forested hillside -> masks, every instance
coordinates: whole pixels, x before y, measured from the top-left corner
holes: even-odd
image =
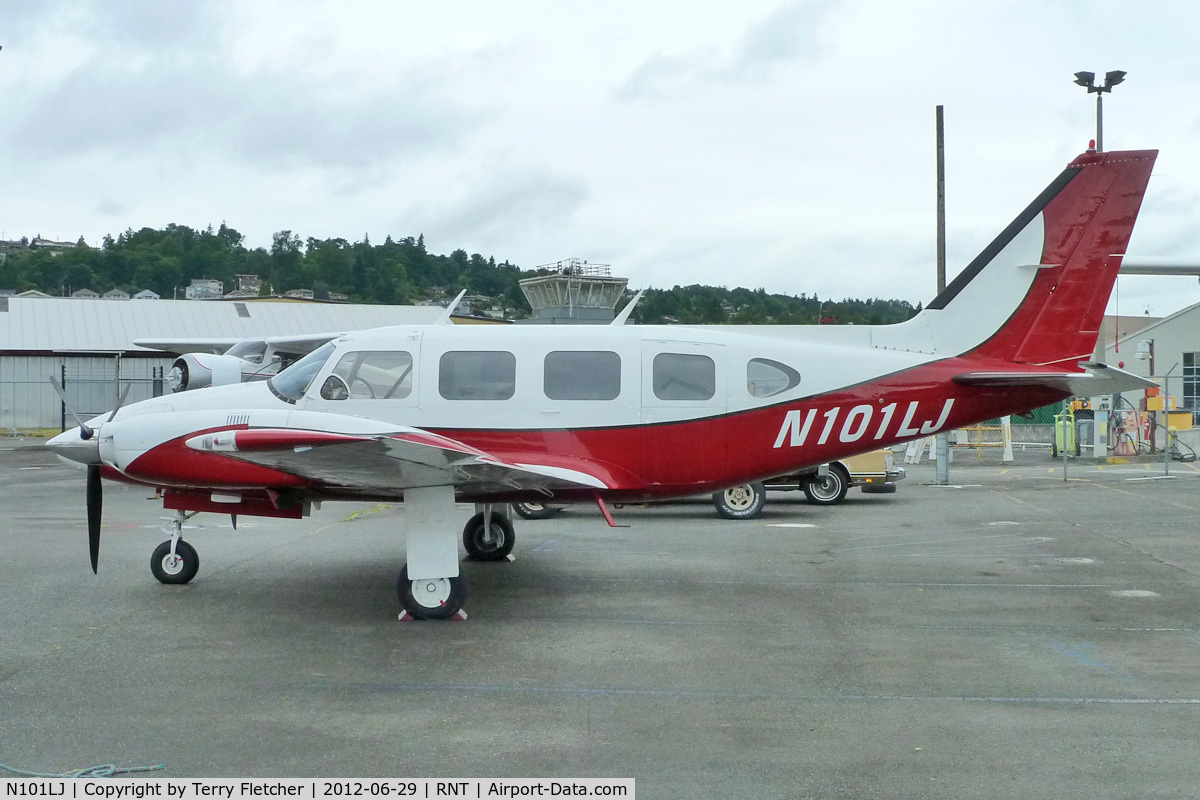
[[[362,240],[302,238],[290,230],[275,233],[270,249],[245,247],[243,234],[223,223],[218,229],[197,230],[174,223],[163,229],[128,230],[116,237],[106,236],[98,249],[84,243],[57,253],[44,249],[17,249],[0,262],[0,288],[18,290],[37,289],[56,296],[87,288],[100,293],[116,288],[132,293],[148,288],[165,298],[184,297],[184,289],[195,277],[222,280],[229,291],[237,274],[255,274],[264,279],[262,294],[280,294],[291,289],[311,289],[317,299],[327,299],[331,293],[345,294],[352,302],[399,304],[456,295],[461,289],[490,298],[512,318],[530,315],[517,281],[540,273],[459,249],[447,255],[430,254],[421,236],[373,243],[365,235]],[[874,324],[896,322],[909,318],[917,311],[906,301],[874,299],[821,300],[817,296],[768,294],[763,290],[692,285],[664,290],[651,289],[634,313],[637,322],[814,324]]]

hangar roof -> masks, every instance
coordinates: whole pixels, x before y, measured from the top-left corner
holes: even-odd
[[[358,330],[384,326],[433,323],[444,311],[442,307],[254,301],[247,302],[211,301],[141,300],[122,301],[91,299],[5,297],[0,305],[0,352],[56,351],[149,352],[131,344],[134,338],[215,338],[280,336]]]

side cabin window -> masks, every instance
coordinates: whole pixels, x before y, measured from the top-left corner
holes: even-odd
[[[667,401],[704,401],[712,398],[716,391],[716,377],[715,362],[707,356],[700,355],[669,353],[658,353],[653,360],[653,391],[656,398]]]
[[[776,395],[793,388],[800,383],[801,376],[796,370],[782,363],[768,359],[753,359],[748,362],[747,369],[747,390],[751,396],[761,398]]]
[[[327,400],[362,399],[398,399],[407,397],[412,391],[413,357],[406,351],[362,351],[346,353],[322,385],[320,395]]]
[[[546,355],[544,362],[544,392],[546,397],[553,400],[590,400],[605,401],[617,398],[621,388],[621,361],[618,353],[606,351],[552,351]]]
[[[439,394],[447,400],[508,400],[515,394],[516,359],[513,353],[505,351],[449,351],[441,356],[439,368]]]

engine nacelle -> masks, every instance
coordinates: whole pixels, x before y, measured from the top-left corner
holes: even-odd
[[[242,382],[243,361],[235,357],[219,355],[189,353],[176,359],[166,379],[173,393],[206,387],[238,383]]]

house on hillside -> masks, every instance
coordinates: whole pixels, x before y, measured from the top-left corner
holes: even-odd
[[[220,299],[224,294],[224,285],[222,281],[210,279],[192,279],[190,284],[185,290],[185,298],[188,300],[205,300]]]

